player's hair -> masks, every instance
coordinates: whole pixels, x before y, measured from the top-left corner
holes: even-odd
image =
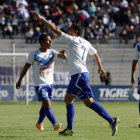
[[[41,45],[41,42],[45,42],[46,41],[46,37],[49,36],[50,36],[50,35],[46,33],[42,33],[39,38],[39,42]]]
[[[78,24],[74,23],[72,25],[73,30],[78,30],[78,31],[77,35],[80,36],[82,36],[83,30],[83,25]]]

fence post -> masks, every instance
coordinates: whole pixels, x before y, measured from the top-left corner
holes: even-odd
[[[13,92],[14,100],[15,102],[16,100],[16,90],[15,85],[16,87],[16,81],[15,76],[16,78],[16,74],[15,67],[16,69],[15,64],[15,55],[13,55],[13,80],[14,84],[13,89],[14,94]],[[12,53],[15,54],[15,44],[16,43],[12,42]]]

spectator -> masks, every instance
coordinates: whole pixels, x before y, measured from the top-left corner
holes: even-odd
[[[95,17],[96,7],[94,4],[94,2],[91,2],[90,6],[88,8],[88,12],[90,16]]]
[[[8,23],[5,27],[3,33],[3,37],[4,39],[7,34],[11,40],[12,38],[13,40],[12,31],[13,33],[13,29],[10,23]]]
[[[37,41],[39,38],[41,34],[40,27],[36,27],[33,38],[34,38],[34,43],[37,43]]]
[[[111,73],[110,72],[106,72],[106,75],[104,76],[100,74],[100,80],[102,85],[111,85]]]
[[[139,1],[125,0],[116,1],[108,0],[107,1],[103,0],[98,1],[96,0],[91,2],[90,0],[77,1],[75,0],[69,1],[71,0],[63,0],[65,1],[59,0],[55,1],[43,0],[31,0],[33,1],[27,0],[3,0],[1,1],[0,2],[0,23],[1,33],[3,33],[4,27],[7,23],[11,23],[11,24],[13,28],[13,33],[19,35],[24,36],[27,31],[27,25],[28,25],[32,24],[33,28],[40,27],[41,32],[45,28],[39,22],[35,23],[32,23],[31,19],[30,19],[32,11],[35,10],[40,13],[49,20],[50,20],[57,25],[60,26],[63,31],[67,30],[66,29],[64,25],[65,25],[67,18],[68,20],[69,18],[72,23],[78,23],[82,21],[83,22],[85,27],[89,27],[91,29],[89,29],[93,34],[95,39],[100,39],[102,40],[104,38],[99,31],[105,31],[104,27],[109,29],[110,36],[111,35],[116,35],[114,30],[115,28],[115,23],[117,27],[118,26],[124,26],[127,24],[129,24],[131,31],[129,35],[128,33],[128,39],[133,37],[133,28],[139,24],[140,16],[140,10]],[[113,24],[111,21],[109,21],[113,19],[114,20]],[[101,23],[97,22],[101,20],[102,21]],[[96,38],[96,34],[98,34],[97,38]],[[14,19],[13,17],[14,14]],[[15,17],[16,14],[16,19]],[[61,20],[61,25],[60,23]]]
[[[33,38],[34,32],[32,27],[30,26],[29,25],[28,30],[25,35],[25,43],[28,43],[30,39],[30,43],[33,43]]]
[[[14,34],[18,34],[18,20],[16,16],[17,15],[14,15],[12,21],[13,33]]]
[[[106,72],[105,81],[104,79],[105,85],[111,85],[111,73],[110,72]]]
[[[4,32],[5,20],[5,18],[3,14],[1,14],[0,17],[0,29],[2,33]]]
[[[126,45],[128,42],[128,34],[126,28],[127,27],[123,28],[119,36],[120,36],[120,42],[121,44],[124,39]]]
[[[112,18],[108,26],[110,36],[114,36],[115,34],[116,28],[116,24]]]
[[[19,7],[17,11],[18,13],[18,15],[22,20],[27,21],[29,18],[29,12],[26,8],[25,5],[21,4],[19,4]]]
[[[109,32],[107,28],[106,27],[103,31],[103,38],[105,43],[109,42],[108,41],[109,36]]]
[[[102,20],[104,27],[107,28],[109,23],[109,16],[106,14],[104,14]]]
[[[101,73],[100,75],[100,80],[102,85],[104,85],[105,79],[105,75],[104,77]]]
[[[94,36],[89,27],[86,27],[85,34],[85,39],[90,40],[94,39]]]

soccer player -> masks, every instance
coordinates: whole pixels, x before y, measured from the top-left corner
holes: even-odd
[[[131,83],[133,87],[136,87],[135,82],[135,74],[138,66],[139,73],[138,78],[138,94],[140,94],[140,42],[136,44],[135,51],[134,59],[132,63],[132,68],[131,79]],[[139,100],[139,115],[140,113],[140,98]],[[140,123],[139,126],[140,128]]]
[[[114,118],[108,114],[106,110],[98,103],[94,101],[93,96],[93,94],[89,84],[89,74],[86,65],[86,59],[88,54],[92,55],[96,61],[98,65],[99,73],[100,73],[105,76],[105,72],[101,64],[100,58],[96,51],[88,41],[80,37],[82,34],[82,30],[83,30],[81,25],[73,24],[68,28],[67,33],[62,32],[57,26],[51,23],[35,11],[34,15],[36,19],[44,23],[51,31],[57,35],[57,37],[65,41],[68,45],[67,51],[68,59],[68,67],[71,78],[67,91],[65,98],[65,102],[67,111],[67,128],[60,132],[58,133],[61,135],[73,135],[73,123],[75,112],[74,103],[73,103],[77,95],[85,104],[85,105],[93,110],[106,120],[108,121],[112,129],[112,136],[116,133],[117,129],[117,125],[119,121],[119,119],[118,118]]]
[[[42,123],[46,116],[52,124],[54,128],[54,130],[58,130],[61,128],[61,124],[57,122],[57,121],[52,111],[51,107],[51,103],[53,88],[53,78],[54,64],[54,60],[56,57],[62,59],[66,59],[67,57],[65,51],[65,50],[60,51],[59,53],[51,48],[51,40],[50,36],[46,34],[42,34],[39,38],[40,48],[30,53],[28,57],[24,67],[21,73],[18,82],[16,83],[16,87],[18,90],[21,86],[21,82],[26,73],[32,64],[33,70],[33,77],[35,85],[35,89],[38,96],[39,101],[42,101],[42,105],[39,113],[40,113],[39,119],[37,123],[36,122],[36,127],[40,130],[44,130],[43,124]]]

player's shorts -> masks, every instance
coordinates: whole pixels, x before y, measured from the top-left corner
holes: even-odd
[[[140,94],[140,77],[138,77],[138,94]]]
[[[83,73],[81,73],[73,75],[71,77],[70,83],[68,87],[67,92],[69,94],[73,94],[77,96],[81,99],[85,99],[88,98],[93,97],[93,93],[90,87],[89,82],[89,73],[87,72]]]
[[[45,85],[41,86],[36,86],[35,88],[38,98],[39,101],[49,100],[48,99],[52,100],[52,99],[53,85],[54,84],[50,85],[47,85],[43,86]]]

